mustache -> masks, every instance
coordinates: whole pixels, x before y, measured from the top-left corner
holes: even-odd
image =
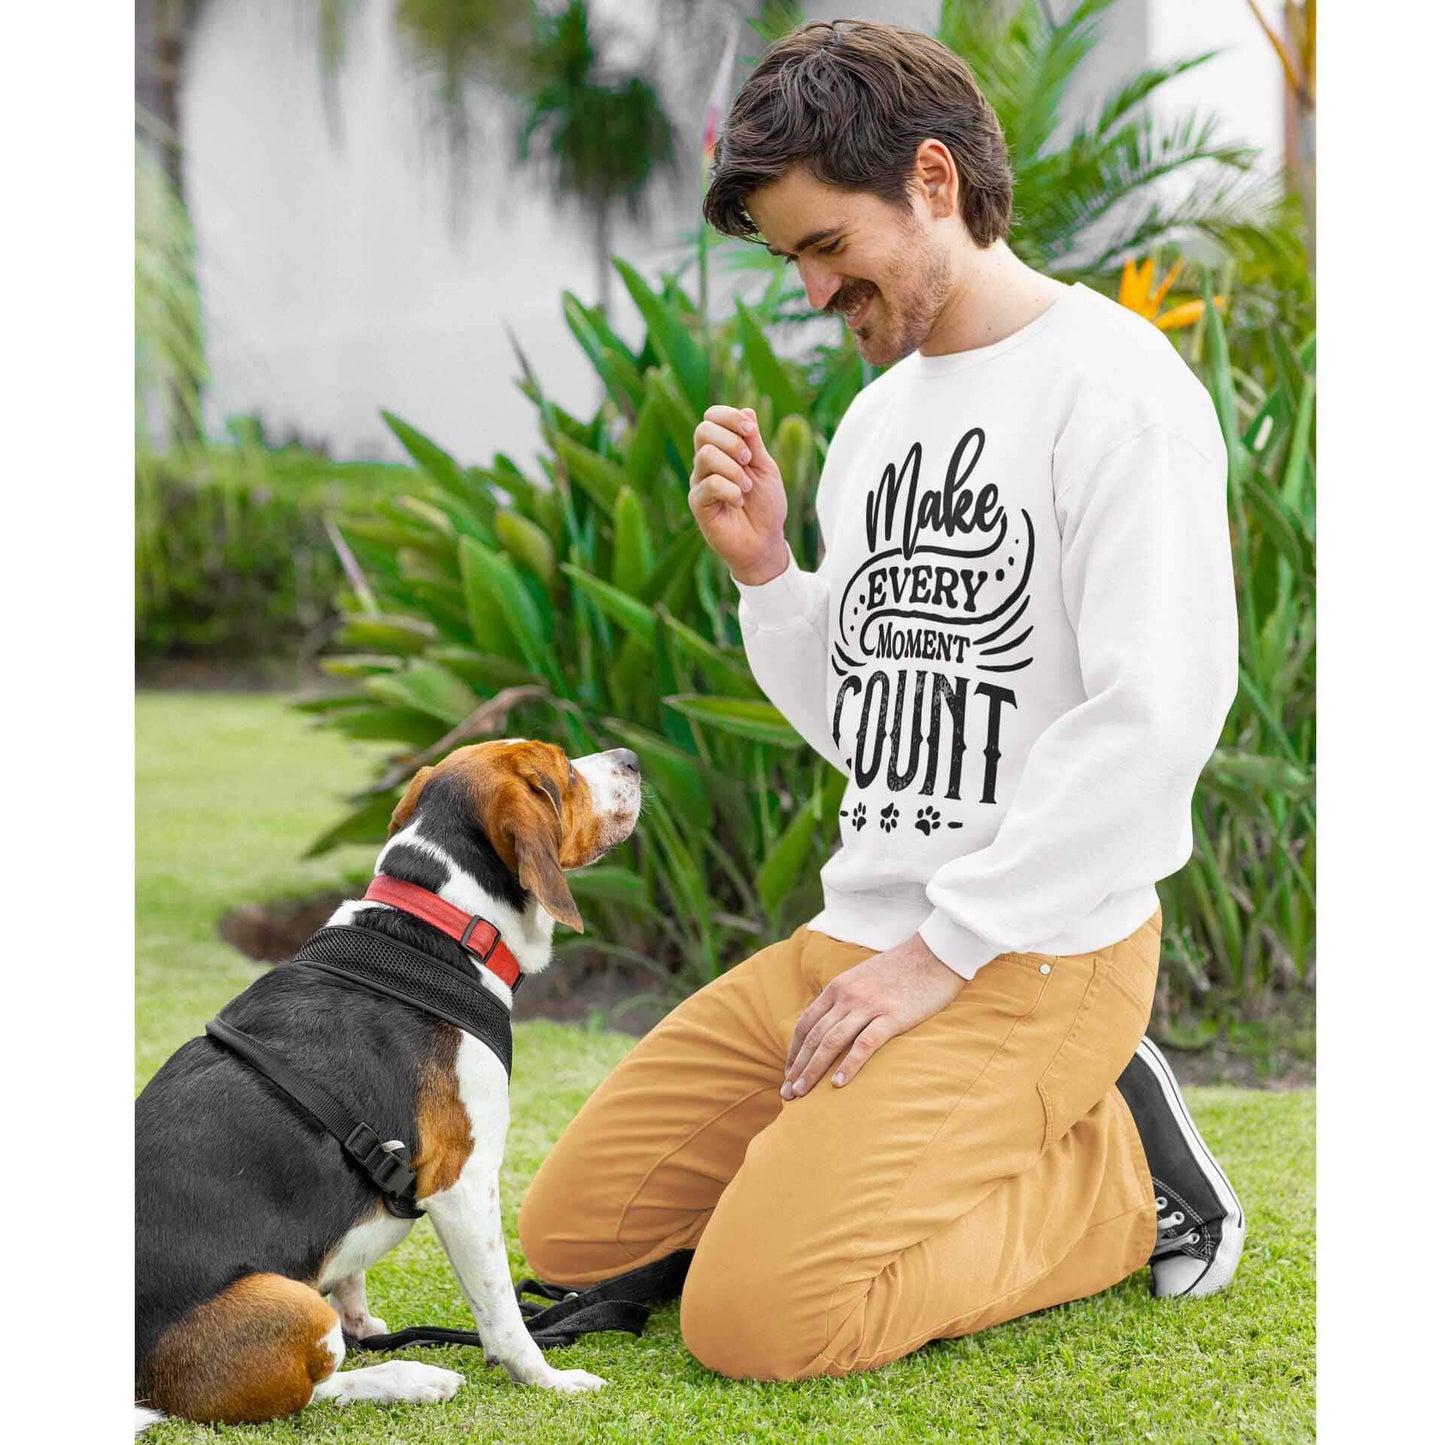
[[[871,283],[860,281],[845,283],[824,308],[826,313],[842,314],[850,310],[857,304],[867,299],[877,291]]]

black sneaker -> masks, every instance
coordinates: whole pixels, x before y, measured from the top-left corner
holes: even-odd
[[[1246,1232],[1242,1206],[1189,1114],[1174,1074],[1159,1049],[1146,1037],[1117,1083],[1138,1130],[1155,1187],[1157,1243],[1150,1260],[1154,1297],[1201,1296],[1221,1290],[1231,1282],[1237,1269]]]

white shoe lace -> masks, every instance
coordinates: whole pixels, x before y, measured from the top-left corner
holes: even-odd
[[[1193,1229],[1185,1235],[1178,1236],[1168,1233],[1185,1222],[1185,1216],[1182,1211],[1174,1210],[1166,1214],[1170,1202],[1165,1196],[1156,1195],[1156,1254],[1173,1252],[1198,1242],[1199,1236],[1198,1231]]]

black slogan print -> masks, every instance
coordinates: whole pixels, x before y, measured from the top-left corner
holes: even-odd
[[[891,794],[912,790],[923,796],[995,804],[999,761],[1007,744],[1009,718],[1016,713],[1018,675],[1030,665],[1029,585],[1035,554],[1035,530],[1027,510],[1006,508],[993,481],[970,485],[985,453],[985,430],[972,426],[955,445],[940,485],[926,483],[923,445],[914,441],[898,467],[890,462],[865,502],[864,522],[868,556],[841,588],[830,659],[840,679],[834,708],[832,736],[859,788],[881,782]],[[938,826],[932,809],[919,817],[925,834]]]

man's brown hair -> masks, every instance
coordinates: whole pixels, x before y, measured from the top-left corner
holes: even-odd
[[[915,30],[864,21],[842,20],[805,24],[771,46],[736,97],[723,128],[703,209],[706,221],[721,233],[752,240],[761,239],[746,206],[747,195],[777,180],[799,163],[821,181],[849,190],[870,192],[895,205],[904,205],[918,147],[926,139],[935,138],[950,150],[960,177],[960,212],[971,237],[982,247],[1008,235],[1012,203],[1012,176],[1000,123],[963,60],[941,43]]]

